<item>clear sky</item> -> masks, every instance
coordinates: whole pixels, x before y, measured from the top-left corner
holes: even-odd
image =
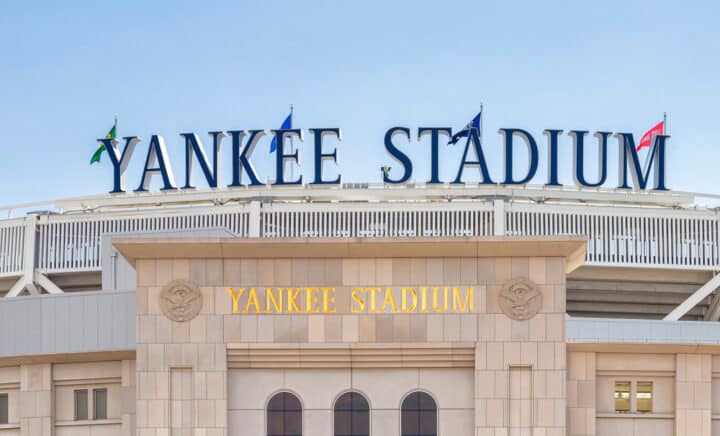
[[[0,205],[104,193],[111,189],[112,170],[106,155],[100,165],[88,165],[97,142],[111,127],[114,114],[119,115],[118,136],[136,135],[147,139],[138,146],[128,170],[128,188],[135,190],[151,134],[165,136],[178,185],[184,180],[182,132],[197,132],[208,146],[208,130],[277,129],[293,103],[295,107],[295,128],[340,127],[344,136],[339,148],[343,181],[379,181],[381,164],[400,168],[384,151],[383,135],[390,126],[408,126],[413,132],[412,142],[398,142],[416,162],[415,180],[428,179],[429,140],[417,141],[418,126],[464,126],[484,102],[484,143],[494,178],[502,177],[499,127],[517,127],[529,130],[539,142],[544,169],[545,128],[622,131],[640,135],[668,113],[669,153],[668,185],[673,189],[718,194],[720,95],[720,9],[716,2],[548,1],[358,1],[290,1],[164,2],[127,0],[118,2],[0,2]],[[252,156],[263,180],[274,177],[268,137]],[[443,147],[442,178],[451,180],[457,170],[460,148]],[[561,181],[570,183],[571,140],[565,135],[561,141]],[[303,144],[305,175],[309,178],[312,157],[310,135]],[[609,162],[613,186],[617,147],[613,138]],[[224,148],[224,167],[230,167],[229,140]],[[224,171],[223,183],[230,183],[229,170]],[[535,182],[544,183],[543,170]]]

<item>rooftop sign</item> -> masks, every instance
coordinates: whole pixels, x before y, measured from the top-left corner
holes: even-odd
[[[595,139],[590,139],[589,131],[546,129],[541,133],[547,145],[546,152],[541,156],[538,136],[520,128],[505,128],[498,130],[502,138],[503,162],[500,175],[489,168],[479,130],[469,126],[454,134],[450,127],[419,127],[416,131],[400,126],[387,129],[382,142],[389,159],[399,164],[400,176],[393,176],[386,166],[381,173],[382,181],[389,184],[404,184],[415,178],[424,178],[428,184],[465,184],[468,175],[474,172],[480,177],[479,184],[524,185],[534,180],[541,160],[547,167],[546,186],[559,186],[558,146],[561,136],[568,135],[573,143],[573,161],[572,176],[577,187],[596,187],[608,185],[608,147],[613,143],[619,147],[618,178],[614,186],[623,189],[666,191],[666,146],[669,135],[655,134],[651,139],[643,138],[637,148],[633,133],[594,132]],[[342,141],[341,128],[323,128],[299,129],[289,128],[269,131],[273,137],[275,167],[274,178],[268,177],[264,182],[253,164],[253,154],[261,138],[268,134],[265,130],[233,130],[208,132],[212,144],[206,147],[196,133],[180,133],[185,148],[185,179],[182,187],[176,183],[164,139],[161,135],[152,135],[147,143],[142,174],[135,192],[148,191],[153,176],[162,177],[162,190],[195,189],[193,174],[195,165],[199,166],[201,174],[209,187],[216,188],[222,185],[219,168],[222,147],[231,147],[232,177],[228,187],[280,186],[309,184],[316,185],[339,185],[343,176],[338,166],[338,177],[330,178],[323,171],[324,163],[337,165]],[[129,136],[120,141],[112,137],[97,140],[108,153],[113,170],[113,184],[111,193],[127,192],[124,174],[137,146],[143,140],[136,136]],[[396,145],[396,138],[403,137],[412,142],[413,136],[419,142],[429,140],[430,174],[414,174],[413,162],[409,155]],[[446,140],[462,148],[462,157],[451,180],[442,180],[439,175],[439,156]],[[302,153],[311,154],[313,161],[313,174],[303,174],[298,171]],[[592,181],[584,169],[586,162],[597,162],[598,168],[597,174]],[[651,144],[643,161],[638,151],[647,140]],[[590,140],[597,143],[597,155],[590,156],[587,150]],[[287,168],[298,168],[294,176],[288,176]],[[301,145],[295,149],[289,145],[295,138]],[[305,146],[306,136],[310,136],[310,147]],[[527,162],[521,169],[517,161]]]

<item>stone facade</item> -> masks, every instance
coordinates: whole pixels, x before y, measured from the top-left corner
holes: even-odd
[[[81,436],[266,435],[268,400],[282,390],[295,394],[302,403],[303,435],[333,435],[335,401],[345,392],[356,391],[367,399],[370,409],[370,434],[380,436],[401,434],[401,403],[410,393],[420,390],[430,394],[437,406],[439,436],[519,436],[720,435],[720,426],[712,419],[720,414],[720,349],[671,345],[567,344],[565,278],[573,254],[552,241],[538,241],[484,250],[483,241],[404,247],[387,241],[387,248],[356,253],[296,241],[262,250],[213,251],[220,241],[198,241],[178,247],[171,241],[147,241],[121,249],[137,268],[135,355],[44,356],[33,361],[9,363],[0,367],[0,392],[9,394],[9,424],[0,424],[0,435]],[[402,302],[404,289],[443,286],[472,288],[472,311],[454,311],[432,299],[429,310],[406,313],[386,307],[382,311],[357,313],[354,288],[390,288],[388,301]],[[239,288],[256,288],[258,301],[268,301],[267,288],[334,287],[333,313],[233,313],[233,309],[254,306],[249,293],[232,293]],[[79,389],[105,389],[108,393],[107,418],[76,421],[72,394]],[[170,284],[185,283],[199,293],[202,303],[197,314],[186,315],[184,292],[168,312],[162,297]],[[650,413],[638,413],[635,389],[639,382],[653,382],[653,407]],[[631,382],[631,409],[626,413],[615,412],[614,393],[616,381]],[[512,283],[521,283],[526,291],[509,292]]]
[[[331,434],[333,401],[342,393],[353,389],[366,395],[371,405],[373,434],[398,434],[400,430],[400,405],[405,395],[419,389],[430,393],[437,401],[439,434],[467,435],[526,434],[532,429],[551,436],[564,434],[566,424],[565,383],[565,259],[561,257],[505,256],[501,257],[445,256],[316,258],[297,255],[290,258],[244,258],[138,259],[137,317],[138,327],[137,364],[137,434],[155,436],[182,424],[199,428],[209,435],[264,434],[266,405],[272,393],[286,389],[298,395],[304,406],[304,429],[307,434]],[[351,289],[361,287],[392,287],[395,301],[400,301],[402,287],[471,285],[475,313],[375,313],[352,313]],[[233,313],[233,300],[227,287],[256,288],[259,301],[266,301],[265,288],[314,286],[335,288],[334,314]],[[179,279],[199,285],[203,301],[199,316],[188,322],[173,322],[163,315],[159,297],[165,286]],[[508,283],[521,278],[538,290],[542,303],[528,319],[512,319],[501,311],[501,293]],[[183,397],[192,404],[186,408],[175,405],[173,378],[192,377],[192,394]],[[462,364],[449,358],[433,356],[434,350],[453,346],[470,350],[472,357]],[[282,360],[262,359],[263,345],[286,355]],[[388,358],[372,362],[358,358],[360,351],[369,355],[383,353]],[[410,348],[423,357],[411,361],[401,358]],[[240,308],[248,306],[247,292],[234,303]],[[315,366],[302,363],[312,353]]]

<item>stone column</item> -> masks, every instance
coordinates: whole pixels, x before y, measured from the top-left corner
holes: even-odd
[[[478,260],[478,277],[487,284],[487,311],[479,316],[476,361],[475,423],[477,436],[540,434],[548,436],[561,436],[565,434],[566,425],[565,278],[565,264],[563,258],[523,257],[507,258],[484,258]],[[514,303],[503,306],[503,299],[509,301],[515,298],[507,292],[512,282],[527,288]],[[541,301],[540,307],[531,307]]]
[[[137,298],[137,366],[136,409],[137,434],[144,436],[188,435],[227,436],[227,376],[226,349],[223,339],[221,318],[214,315],[214,287],[194,287],[194,285],[220,284],[223,270],[217,268],[218,261],[194,260],[137,260],[136,267],[138,277]],[[214,266],[208,278],[208,264]]]
[[[569,418],[568,436],[595,436],[596,430],[596,353],[590,352],[570,352],[568,356],[568,363],[567,402]]]
[[[121,363],[121,402],[122,436],[136,436],[136,416],[135,412],[136,406],[136,369],[134,360],[123,360]]]
[[[20,405],[19,409],[20,421],[20,436],[53,436],[53,429],[52,368],[52,364],[34,364],[32,365],[21,365],[20,370]]]
[[[711,412],[712,362],[712,356],[704,354],[677,354],[676,359],[676,385],[675,436],[711,436],[711,425],[712,421]]]

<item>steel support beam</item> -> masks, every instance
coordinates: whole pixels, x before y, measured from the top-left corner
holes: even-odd
[[[714,296],[706,314],[704,316],[704,320],[709,321],[718,321],[720,318],[720,294],[716,293]]]
[[[720,286],[720,274],[717,274],[710,280],[691,295],[682,303],[670,312],[663,320],[675,321],[678,320],[713,292]]]
[[[35,282],[48,292],[48,293],[53,294],[60,294],[65,292],[61,289],[46,276],[38,271],[35,271],[34,278]]]

